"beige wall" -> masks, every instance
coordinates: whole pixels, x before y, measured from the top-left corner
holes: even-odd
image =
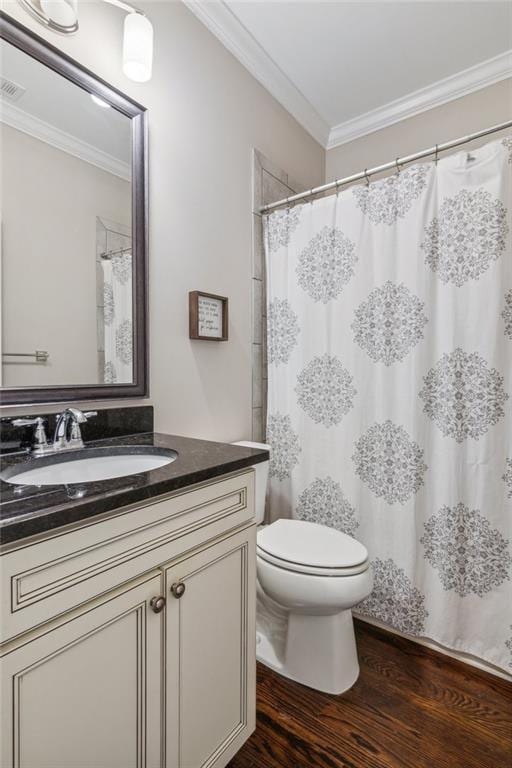
[[[326,181],[332,181],[356,173],[366,168],[388,162],[401,155],[406,155],[485,128],[504,121],[512,119],[512,78],[499,83],[410,118],[330,150],[326,154]],[[473,144],[475,146],[489,140],[488,138]]]
[[[134,84],[121,75],[121,56],[123,13],[97,1],[80,5],[80,34],[68,39],[49,33],[12,2],[3,2],[4,10],[148,108],[150,145],[150,265],[151,402],[155,407],[157,429],[225,441],[251,435],[251,149],[255,147],[294,178],[296,187],[309,188],[324,181],[325,152],[180,2],[142,3],[155,26],[154,78],[147,84]],[[497,85],[327,152],[327,176],[329,180],[511,117],[511,83]],[[194,288],[230,296],[230,341],[226,343],[193,342],[188,339],[187,293]]]
[[[8,352],[47,350],[51,356],[45,365],[11,359],[2,365],[2,382],[4,386],[31,386],[96,383],[98,379],[96,257],[96,217],[100,216],[129,226],[131,218],[131,185],[126,181],[22,132],[0,123],[2,154],[0,181],[2,189],[2,350]]]
[[[149,109],[150,156],[149,173],[150,247],[150,275],[151,401],[154,405],[158,430],[227,441],[251,435],[251,291],[252,147],[256,147],[306,187],[323,182],[325,152],[180,2],[142,3],[155,27],[154,77],[148,84],[133,84],[120,72],[123,13],[102,3],[80,3],[80,33],[69,39],[52,34],[36,23],[13,2],[3,3],[3,9]],[[228,343],[196,342],[188,340],[188,290],[200,289],[230,297],[230,339]]]

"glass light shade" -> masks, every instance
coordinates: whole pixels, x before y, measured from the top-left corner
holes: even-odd
[[[129,78],[137,82],[144,82],[151,79],[153,51],[153,28],[151,23],[146,17],[139,13],[132,13],[125,16],[124,29],[123,60],[123,72]]]
[[[40,5],[43,12],[48,19],[57,24],[64,27],[72,27],[76,22],[78,17],[77,4],[77,0],[40,0]]]

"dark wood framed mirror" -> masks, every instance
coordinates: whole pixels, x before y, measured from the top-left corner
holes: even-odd
[[[1,377],[0,402],[4,405],[148,396],[147,215],[147,110],[36,35],[0,11],[0,37],[2,72],[0,135],[4,158],[0,177],[3,196],[1,266]]]

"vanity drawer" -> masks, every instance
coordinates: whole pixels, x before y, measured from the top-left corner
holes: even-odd
[[[147,571],[171,560],[194,548],[252,520],[254,515],[254,471],[250,469],[238,474],[187,489],[164,498],[160,497],[136,508],[125,508],[98,522],[91,522],[68,533],[54,534],[50,539],[25,545],[0,557],[2,599],[1,604],[1,642],[49,620]]]

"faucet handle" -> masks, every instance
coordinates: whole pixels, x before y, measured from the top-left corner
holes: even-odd
[[[40,417],[36,417],[34,418],[18,418],[11,421],[12,425],[16,427],[31,426],[35,426],[34,435],[34,440],[32,450],[34,454],[42,453],[47,447],[47,437],[45,427],[46,418]]]
[[[79,412],[82,417],[80,419],[76,418],[72,421],[70,440],[70,447],[83,447],[83,441],[81,433],[80,424],[86,422],[91,418],[97,415],[97,411],[90,411],[86,412]]]
[[[11,420],[11,424],[16,427],[21,427],[25,426],[38,425],[45,420],[41,417],[36,417],[31,419],[29,418],[16,418]]]

